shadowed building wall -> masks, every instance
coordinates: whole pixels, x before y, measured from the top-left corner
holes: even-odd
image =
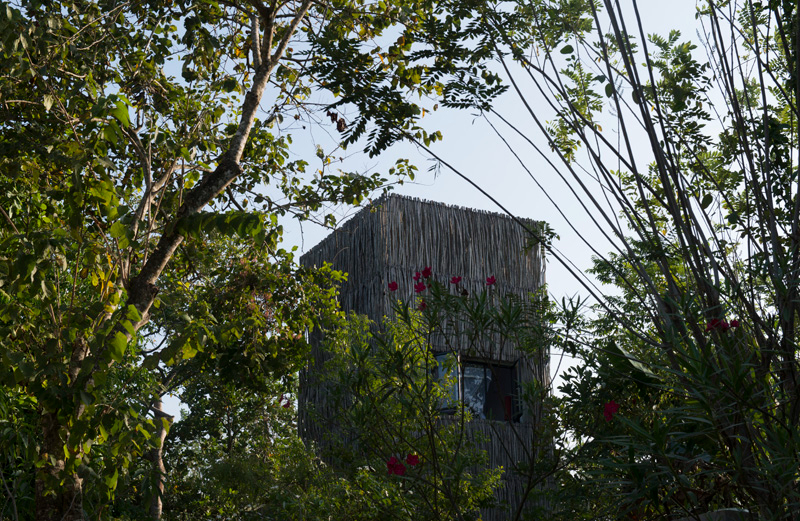
[[[486,288],[486,277],[495,276],[495,291],[503,294],[512,293],[524,298],[542,288],[545,282],[545,265],[542,246],[527,247],[530,237],[522,227],[507,216],[391,195],[382,198],[360,212],[303,256],[300,263],[307,266],[320,266],[325,262],[331,263],[334,268],[348,273],[348,280],[341,286],[340,303],[344,311],[362,314],[377,322],[391,313],[394,299],[412,300],[414,293],[412,276],[426,266],[430,266],[435,276],[444,282],[452,276],[462,276],[460,286],[473,294]],[[508,410],[502,419],[473,419],[468,426],[469,433],[489,439],[484,445],[492,467],[503,466],[505,484],[497,493],[497,499],[512,506],[519,503],[525,483],[511,471],[516,463],[529,461],[541,408],[535,405],[516,412],[512,422]],[[468,355],[477,364],[487,362],[513,370],[514,386],[518,388],[526,382],[537,381],[549,385],[549,354],[542,350],[538,356],[527,355],[511,346],[486,345]],[[324,389],[314,384],[314,374],[319,372],[324,361],[319,350],[315,349],[308,367],[302,374],[299,401],[301,436],[311,440],[321,440],[327,427],[311,420],[308,413],[309,407],[325,417],[327,402]],[[484,521],[506,519],[507,513],[494,510],[484,512]],[[398,282],[399,290],[391,293],[387,285],[392,281]],[[540,223],[526,221],[527,226],[540,228]],[[439,351],[434,340],[433,351]]]

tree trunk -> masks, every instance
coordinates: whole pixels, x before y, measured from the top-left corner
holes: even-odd
[[[65,462],[64,443],[59,433],[59,424],[56,413],[49,412],[42,415],[41,425],[43,438],[40,453],[46,463],[39,471],[35,486],[35,520],[40,521],[72,521],[83,520],[82,489],[82,479],[75,475],[64,477]],[[56,485],[63,479],[63,484]],[[48,491],[47,483],[51,484]]]
[[[162,402],[160,398],[153,404],[152,408],[155,414],[157,431],[156,432],[159,442],[158,447],[151,450],[151,456],[153,477],[153,492],[150,501],[150,506],[149,511],[151,519],[158,521],[161,517],[163,508],[163,498],[165,487],[165,479],[166,471],[163,459],[163,449],[166,436],[168,431],[164,424],[163,419],[167,419],[171,425],[173,417],[162,412]]]

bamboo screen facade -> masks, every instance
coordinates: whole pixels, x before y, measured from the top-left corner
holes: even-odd
[[[302,257],[301,264],[308,266],[321,266],[325,261],[349,275],[340,292],[340,303],[344,311],[362,314],[377,322],[390,313],[394,299],[412,300],[414,295],[412,276],[424,266],[429,266],[442,281],[456,275],[463,277],[460,285],[472,294],[486,288],[486,277],[496,277],[495,291],[525,297],[541,288],[545,282],[545,265],[542,247],[525,248],[529,241],[526,231],[507,216],[393,195],[379,198],[372,206],[361,211]],[[503,466],[505,484],[497,493],[497,499],[513,508],[521,499],[525,484],[510,471],[516,463],[529,461],[541,408],[533,407],[538,410],[527,410],[513,422],[476,419],[469,423],[469,433],[490,441],[482,444],[487,451],[490,466]],[[310,420],[306,411],[312,409],[325,416],[326,399],[324,389],[315,388],[313,374],[322,367],[320,351],[315,349],[308,367],[302,374],[299,400],[301,433],[307,440],[322,440],[324,427]],[[514,367],[517,386],[535,380],[549,384],[549,354],[543,353],[534,360],[508,345],[499,350],[492,346],[487,346],[478,357],[501,365]],[[483,520],[506,519],[509,513],[494,510],[483,513]],[[387,287],[392,280],[398,283],[399,291],[390,293]]]

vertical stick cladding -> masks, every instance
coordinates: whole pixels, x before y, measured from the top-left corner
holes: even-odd
[[[343,310],[363,314],[377,322],[390,313],[393,299],[411,299],[414,295],[414,273],[430,266],[436,279],[445,281],[454,276],[461,277],[460,286],[472,293],[485,289],[487,277],[494,276],[496,291],[525,297],[538,291],[545,283],[544,249],[539,245],[532,246],[528,232],[507,216],[392,195],[383,197],[353,217],[301,258],[301,264],[308,266],[320,266],[325,262],[331,263],[334,268],[348,273],[348,278],[341,288],[340,301]],[[514,506],[525,485],[511,471],[519,462],[529,460],[537,421],[541,413],[540,407],[533,407],[516,426],[492,420],[473,421],[470,429],[474,435],[483,435],[489,440],[485,445],[492,466],[502,465],[507,470],[505,487],[498,491],[498,498]],[[516,364],[518,382],[549,382],[549,356],[545,353],[533,360],[511,346],[499,351],[486,345],[485,357],[502,364]],[[315,358],[301,376],[300,406],[301,410],[300,426],[302,434],[308,438],[318,440],[321,434],[303,412],[308,404],[320,411],[324,410],[324,392],[313,387],[313,373],[322,363]],[[504,519],[506,513],[493,510],[484,513],[484,519]],[[542,223],[528,221],[530,229],[543,230]],[[399,288],[396,292],[388,292],[388,283],[397,281]]]

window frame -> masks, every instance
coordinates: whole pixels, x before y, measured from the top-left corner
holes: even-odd
[[[439,408],[440,413],[453,414],[462,406],[470,409],[477,418],[493,421],[510,421],[516,423],[520,422],[522,415],[521,405],[519,400],[518,361],[510,362],[501,362],[479,358],[462,357],[452,352],[433,352],[436,365],[432,376],[439,382],[443,379],[445,365],[453,364],[457,371],[454,383],[450,387],[448,402]],[[466,367],[475,367],[482,368],[484,372],[483,411],[475,411],[465,403],[464,374]],[[485,378],[488,370],[490,378]],[[504,378],[500,378],[502,374],[508,375]],[[498,386],[505,388],[505,392]],[[448,363],[447,359],[454,360]]]

